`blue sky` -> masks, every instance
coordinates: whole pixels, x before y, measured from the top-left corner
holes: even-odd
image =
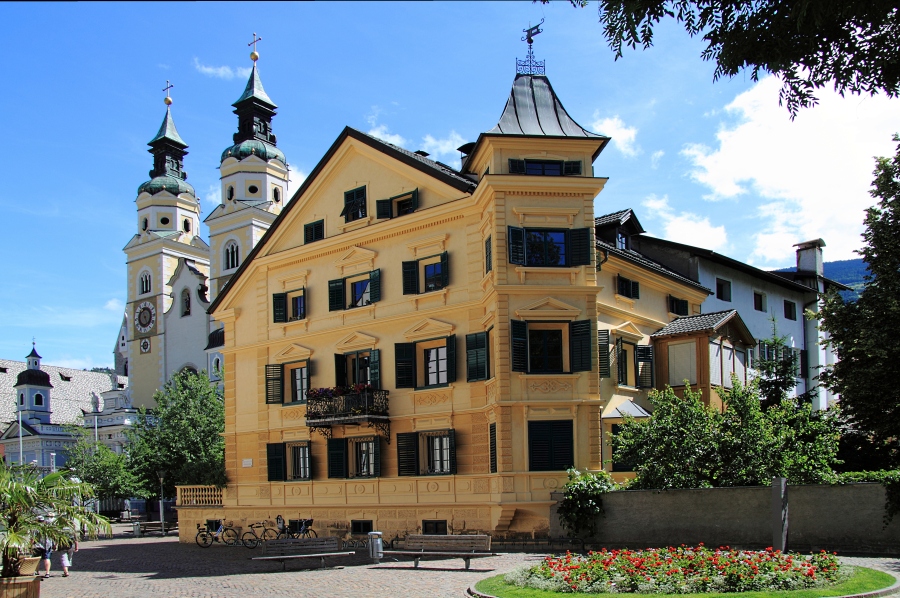
[[[207,215],[218,200],[218,159],[237,127],[230,105],[242,92],[250,65],[248,44],[254,31],[261,35],[259,68],[266,90],[280,108],[273,126],[299,185],[346,124],[455,165],[459,157],[455,148],[493,126],[502,112],[515,72],[515,60],[526,55],[521,29],[546,19],[534,49],[568,111],[581,125],[614,138],[595,163],[595,173],[610,180],[594,204],[598,215],[631,206],[651,234],[710,248],[768,269],[793,264],[793,243],[821,236],[827,241],[826,260],[849,259],[859,245],[874,156],[894,153],[890,135],[900,128],[900,101],[821,92],[821,106],[801,113],[794,123],[776,102],[780,83],[772,78],[754,84],[748,75],[712,83],[713,65],[699,60],[703,46],[672,23],[658,28],[653,49],[630,51],[617,62],[603,40],[594,5],[581,10],[562,3],[465,3],[255,3],[1,4],[0,17],[11,26],[5,35],[7,92],[0,98],[7,136],[0,202],[0,246],[5,257],[0,295],[0,358],[23,359],[34,336],[46,363],[79,368],[109,365],[126,297],[124,246],[136,230],[134,194],[152,166],[146,145],[164,117],[163,86],[172,80],[173,113],[179,132],[190,146],[185,165]]]

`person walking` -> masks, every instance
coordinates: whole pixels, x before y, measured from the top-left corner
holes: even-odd
[[[69,534],[69,541],[65,544],[60,544],[61,564],[63,571],[63,577],[69,577],[69,567],[72,566],[74,554],[78,551],[78,542],[76,533],[73,532]]]
[[[41,558],[41,562],[38,564],[43,566],[44,574],[45,579],[50,577],[51,559],[54,546],[52,539],[45,537],[39,537],[35,544],[36,554]],[[42,516],[38,516],[37,521],[42,524],[46,519]],[[40,575],[40,566],[37,574]]]

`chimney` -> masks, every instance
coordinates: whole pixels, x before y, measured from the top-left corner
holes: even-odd
[[[798,273],[804,273],[813,274],[817,276],[824,276],[823,248],[825,244],[824,240],[821,238],[796,244],[796,260]]]

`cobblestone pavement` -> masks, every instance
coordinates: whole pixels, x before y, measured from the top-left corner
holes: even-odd
[[[521,563],[538,561],[544,555],[515,553],[473,560],[471,571],[464,571],[462,559],[424,560],[418,569],[414,569],[411,559],[373,565],[362,550],[354,557],[335,557],[328,560],[338,568],[316,569],[317,559],[289,561],[285,572],[279,562],[251,561],[248,557],[261,555],[262,551],[216,544],[206,550],[192,544],[179,544],[176,537],[133,538],[118,536],[110,539],[81,543],[69,578],[62,578],[58,556],[54,556],[51,578],[42,582],[42,598],[154,598],[159,597],[238,598],[259,595],[331,598],[353,596],[462,598],[466,588],[483,578],[508,571]],[[845,563],[881,569],[900,577],[900,558],[843,557]]]
[[[469,571],[465,571],[462,559],[422,561],[419,569],[414,569],[412,560],[401,558],[399,562],[386,561],[376,567],[362,550],[354,557],[331,557],[327,563],[341,566],[330,569],[314,569],[319,563],[318,559],[299,559],[287,563],[285,572],[278,561],[250,561],[249,557],[262,555],[262,548],[225,547],[217,543],[206,550],[195,545],[179,544],[176,537],[116,538],[81,543],[68,578],[62,577],[58,556],[54,555],[50,579],[43,580],[41,590],[42,598],[108,598],[209,597],[224,598],[257,596],[334,597],[444,597],[461,598],[468,587],[482,578],[506,572],[522,562],[540,559],[542,555],[528,554],[510,554],[473,560]]]

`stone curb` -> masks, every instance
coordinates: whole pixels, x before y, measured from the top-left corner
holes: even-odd
[[[466,595],[476,598],[496,598],[495,596],[487,594],[482,593],[476,590],[474,584],[467,589]]]

